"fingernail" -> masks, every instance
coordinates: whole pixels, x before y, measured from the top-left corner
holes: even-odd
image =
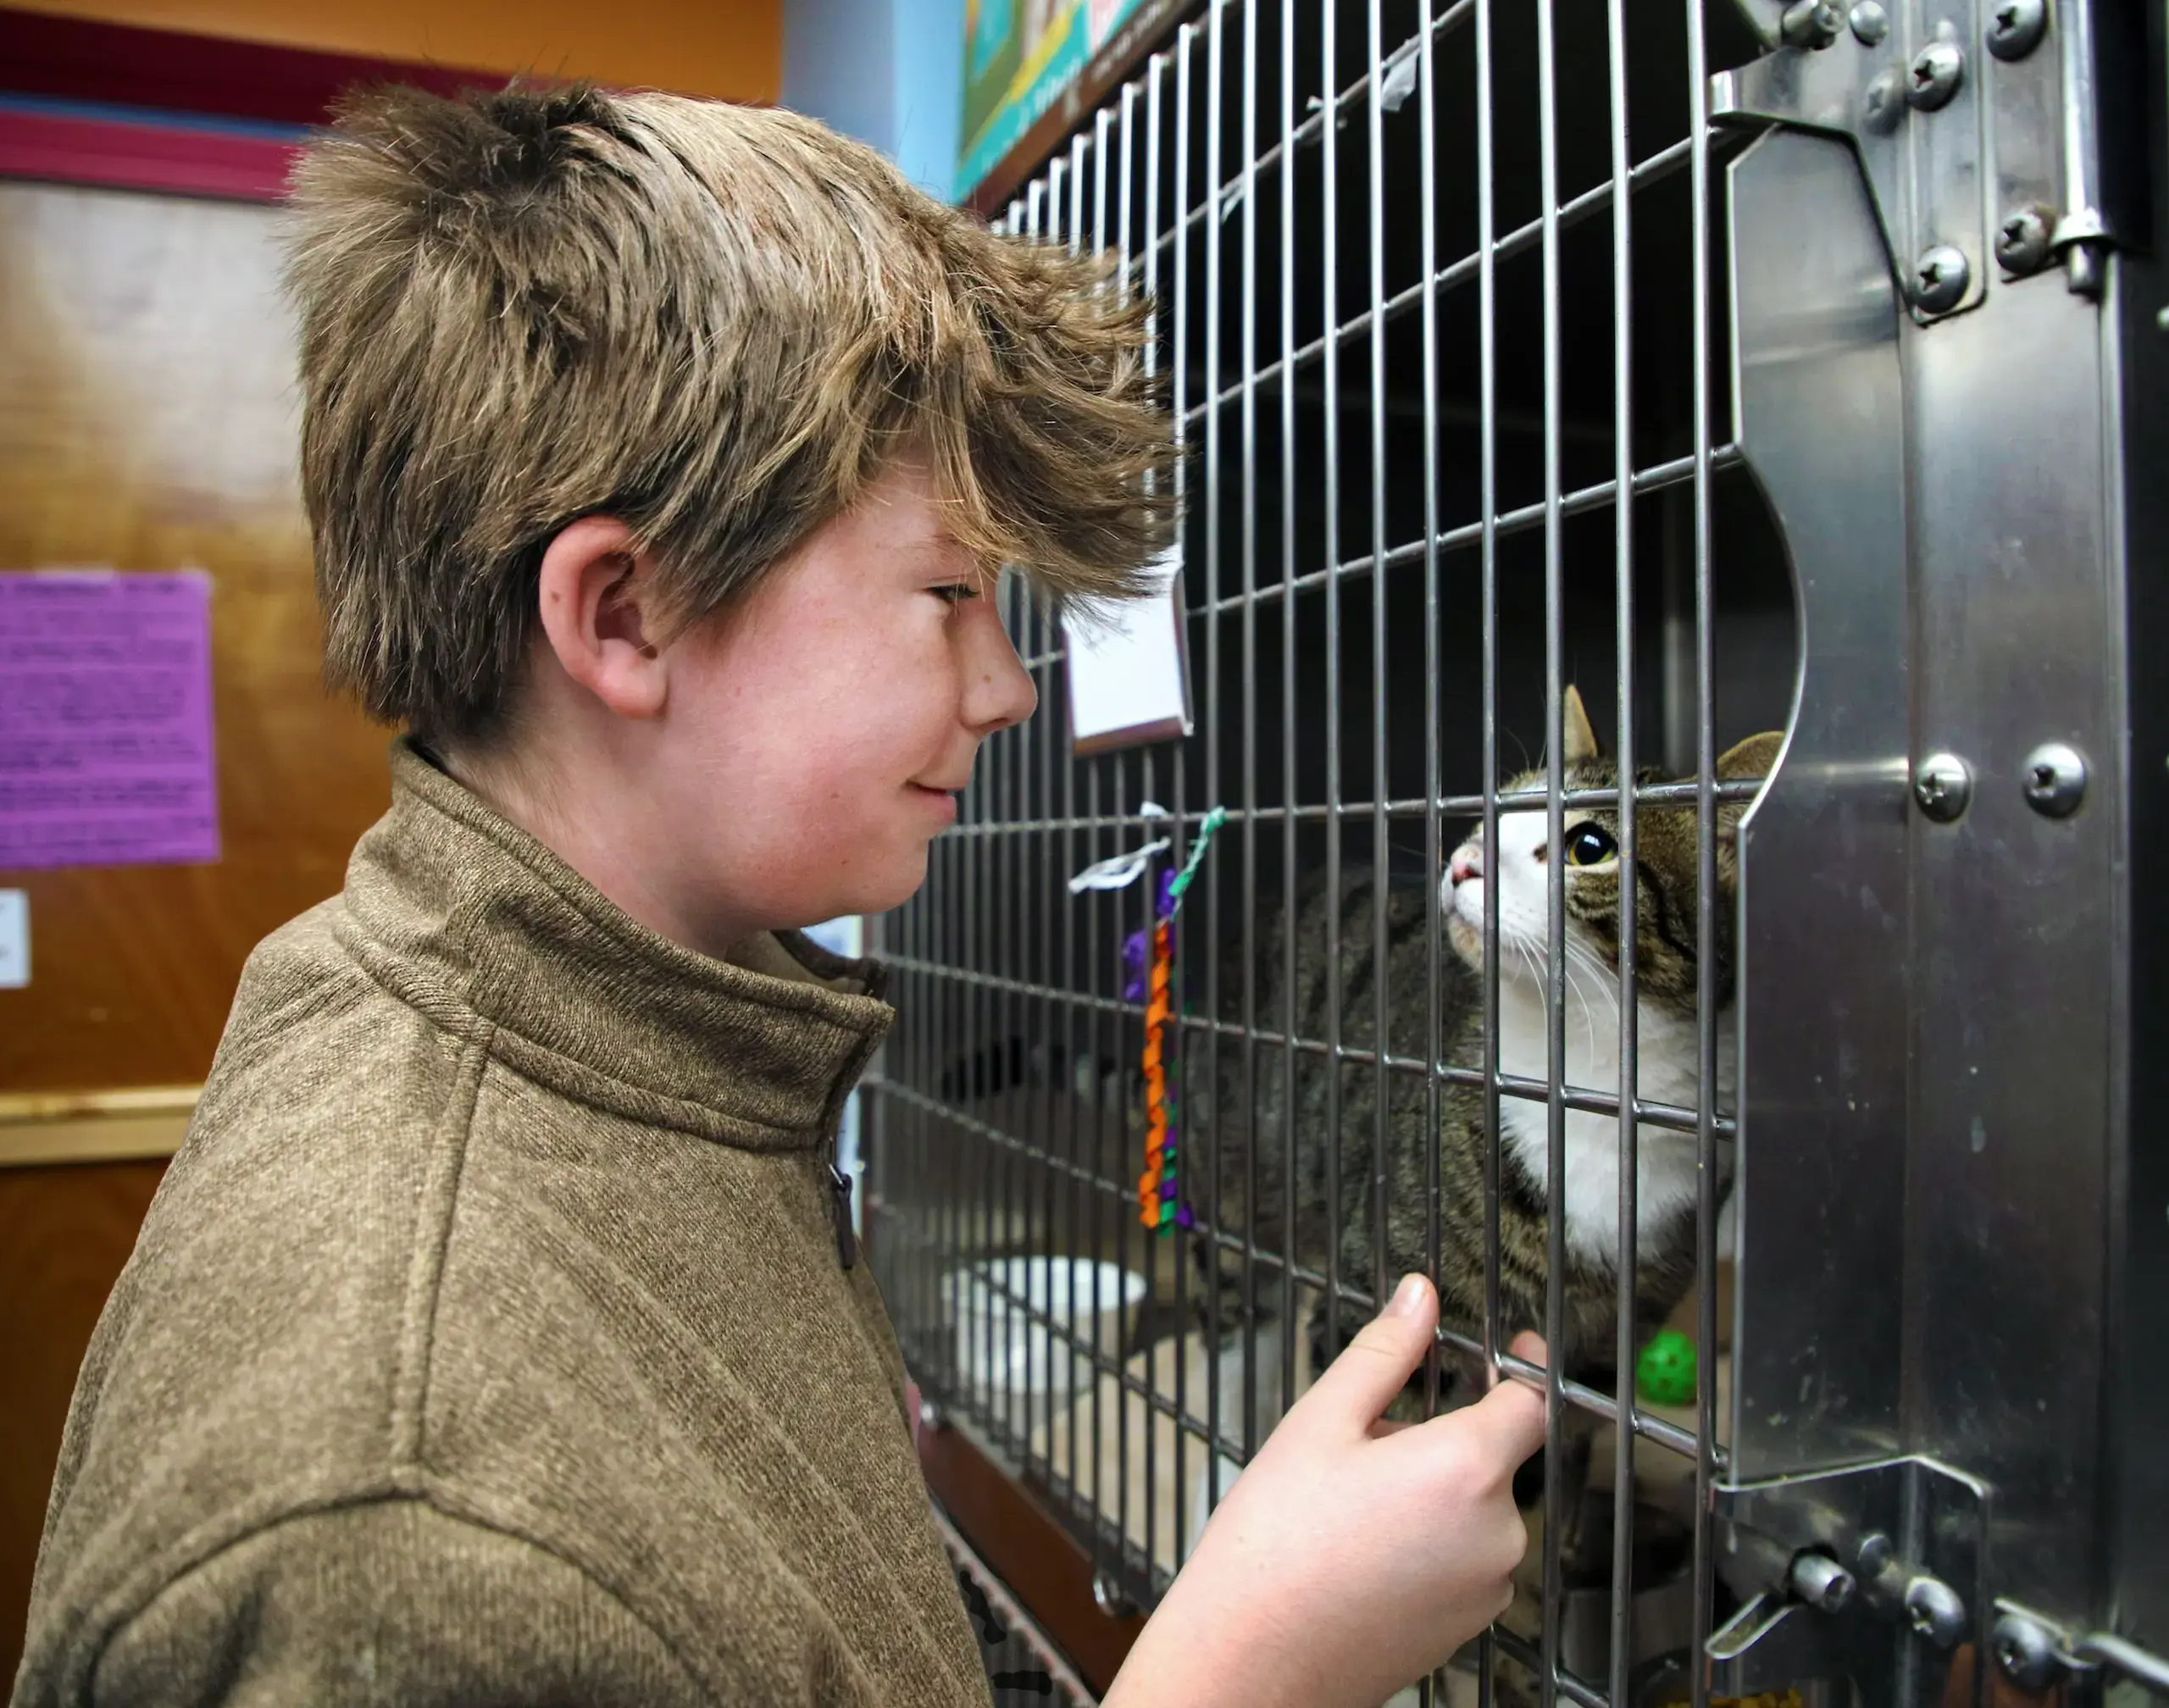
[[[1410,1317],[1418,1314],[1424,1279],[1421,1274],[1412,1273],[1404,1278],[1390,1301],[1387,1315]]]

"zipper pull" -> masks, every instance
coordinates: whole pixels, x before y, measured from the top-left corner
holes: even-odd
[[[827,1165],[831,1191],[838,1253],[841,1267],[847,1271],[854,1267],[857,1254],[857,1240],[852,1227],[851,1206],[853,1181],[832,1162]]]

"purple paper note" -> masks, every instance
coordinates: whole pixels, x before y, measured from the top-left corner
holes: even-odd
[[[220,853],[210,690],[208,576],[186,573],[0,573],[0,869],[210,862]]]

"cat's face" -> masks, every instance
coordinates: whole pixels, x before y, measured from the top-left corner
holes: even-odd
[[[1485,884],[1498,884],[1501,978],[1540,984],[1549,952],[1547,813],[1542,808],[1502,812],[1498,820],[1498,850],[1495,857],[1484,846],[1480,830],[1454,851],[1443,885],[1442,903],[1451,946],[1470,968],[1482,968]],[[1661,816],[1680,823],[1659,828],[1659,808],[1645,807],[1638,822],[1638,987],[1650,998],[1691,1006],[1695,991],[1694,812],[1669,808]],[[1569,962],[1588,971],[1590,962],[1616,978],[1619,948],[1617,817],[1614,812],[1574,808],[1566,813],[1562,844],[1566,869],[1566,934]],[[1563,779],[1567,790],[1616,788],[1618,773],[1611,762],[1599,758],[1567,766]],[[1538,770],[1512,779],[1508,790],[1542,789],[1545,774]]]
[[[1454,852],[1443,880],[1441,898],[1449,940],[1467,966],[1482,968],[1485,884],[1498,884],[1501,978],[1541,984],[1549,953],[1547,813],[1540,807],[1500,814],[1496,857],[1486,852],[1479,830]],[[1645,803],[1637,816],[1635,934],[1638,989],[1644,998],[1690,1013],[1696,997],[1697,812],[1693,807]],[[1565,813],[1561,848],[1565,867],[1566,940],[1570,967],[1617,979],[1620,950],[1618,819],[1615,810],[1573,808]],[[1734,857],[1729,836],[1746,808],[1737,801],[1720,807],[1717,866],[1720,896],[1716,944],[1720,1001],[1729,1001]],[[1570,702],[1568,753],[1562,779],[1567,791],[1616,789],[1620,777],[1615,762],[1595,752],[1578,700]],[[1761,778],[1776,761],[1783,737],[1769,734],[1745,741],[1720,757],[1719,779]],[[1542,790],[1546,776],[1540,768],[1512,779],[1508,790]],[[1638,780],[1656,783],[1661,774],[1644,768]]]

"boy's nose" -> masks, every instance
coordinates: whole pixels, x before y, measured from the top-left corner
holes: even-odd
[[[1037,689],[989,600],[974,601],[962,608],[971,622],[960,663],[964,675],[962,718],[966,724],[983,737],[1029,719],[1038,707]]]
[[[1484,872],[1481,848],[1474,843],[1467,843],[1456,849],[1450,862],[1449,873],[1451,884],[1456,888],[1466,879],[1472,877],[1481,877]]]

